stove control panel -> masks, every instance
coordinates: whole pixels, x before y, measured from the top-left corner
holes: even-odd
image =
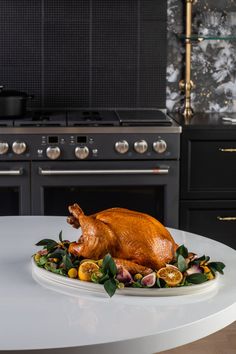
[[[21,134],[0,134],[0,160],[11,160],[15,161],[26,160],[35,160],[55,161],[68,160],[72,161],[93,160],[159,160],[178,159],[180,148],[180,134],[147,132],[142,128],[138,133],[112,132],[104,132],[98,133],[94,132],[85,134],[71,134],[67,133],[53,134],[41,134],[37,133]]]

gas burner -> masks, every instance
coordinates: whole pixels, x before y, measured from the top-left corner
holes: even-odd
[[[114,111],[98,111],[84,110],[82,111],[68,112],[68,126],[75,126],[73,127],[80,126],[119,126],[119,120],[116,112]]]
[[[58,112],[52,112],[36,111],[34,112],[28,112],[26,116],[21,118],[14,121],[14,126],[19,127],[45,127],[43,126],[50,127],[61,127],[66,126],[66,113],[61,112],[57,113]]]
[[[172,124],[172,120],[163,112],[160,110],[155,109],[151,110],[129,110],[119,111],[117,112],[119,117],[120,123],[123,126],[171,126]]]

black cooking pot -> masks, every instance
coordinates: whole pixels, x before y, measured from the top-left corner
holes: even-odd
[[[33,96],[27,94],[23,92],[12,90],[5,90],[2,85],[1,87],[0,85],[0,116],[1,118],[10,117],[17,117],[25,115],[27,106],[27,102],[29,99],[33,99]]]

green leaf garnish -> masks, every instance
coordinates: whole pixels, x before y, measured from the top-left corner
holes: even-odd
[[[177,266],[180,271],[180,272],[184,272],[187,268],[187,264],[184,257],[180,254],[179,253],[177,260]]]
[[[204,255],[194,260],[193,263],[198,264],[202,263],[200,262],[205,262],[205,263],[209,261],[211,259],[209,258],[211,257],[207,256]]]
[[[42,258],[41,256],[38,263],[40,266],[44,266],[47,262],[48,261],[46,256],[42,256]]]
[[[117,268],[115,263],[112,257],[111,258],[109,264],[109,269],[112,275],[115,276],[117,273]]]
[[[51,239],[44,239],[42,240],[37,243],[36,242],[36,246],[45,246],[47,250],[50,250],[58,246],[58,243],[55,241]]]
[[[65,254],[62,258],[62,262],[64,263],[65,267],[65,268],[67,271],[72,268],[73,268],[73,263],[72,263],[70,258],[68,254]]]
[[[111,297],[113,296],[115,292],[117,287],[115,279],[109,279],[105,281],[104,286],[105,289],[109,296]]]
[[[176,251],[176,257],[177,259],[179,255],[184,256],[182,257],[187,258],[188,256],[188,249],[183,245],[182,245],[178,247]]]
[[[53,252],[52,252],[48,254],[48,257],[51,258],[59,258],[66,254],[66,251],[60,248],[55,249]]]
[[[225,268],[225,264],[221,262],[211,262],[206,265],[212,270],[210,271],[214,272],[212,273],[215,274],[215,272],[219,272],[220,274],[224,274],[223,269]]]
[[[156,284],[158,288],[161,288],[160,278],[157,276],[156,280]]]
[[[109,255],[108,253],[103,259],[102,265],[102,269],[104,272],[108,270],[109,270],[109,264],[111,257],[110,253]]]
[[[194,273],[196,274],[192,274],[186,277],[186,281],[187,283],[198,284],[202,283],[207,281],[208,279],[206,275],[201,273]]]
[[[108,254],[104,257],[102,265],[102,269],[104,273],[109,273],[111,276],[115,276],[117,273],[117,268],[115,263],[113,259],[110,254]]]
[[[62,235],[62,229],[59,234],[59,241],[62,242],[63,242]]]

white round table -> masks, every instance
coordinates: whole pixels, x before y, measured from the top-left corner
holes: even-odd
[[[70,295],[63,291],[58,292],[49,287],[45,287],[36,282],[32,277],[31,266],[31,256],[38,248],[34,244],[44,238],[51,238],[58,239],[58,234],[62,229],[64,238],[72,240],[77,239],[78,231],[67,225],[65,217],[57,217],[28,216],[24,217],[0,217],[0,226],[0,352],[24,350],[42,350],[51,349],[48,353],[58,353],[58,348],[64,348],[66,353],[105,354],[111,353],[138,354],[153,353],[169,349],[197,340],[221,329],[236,320],[236,251],[218,242],[196,235],[176,230],[170,230],[174,238],[178,244],[185,244],[189,249],[201,255],[205,254],[211,256],[211,260],[223,261],[226,265],[225,275],[220,277],[218,287],[214,290],[200,294],[169,297],[134,297],[118,295],[110,298],[103,294],[95,294],[80,290]]]

